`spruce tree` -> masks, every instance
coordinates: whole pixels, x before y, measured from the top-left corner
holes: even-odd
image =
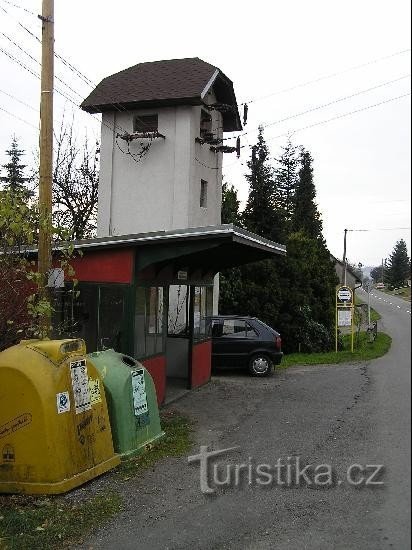
[[[293,231],[301,231],[311,238],[320,238],[322,235],[322,223],[320,214],[317,205],[315,201],[316,197],[316,190],[313,178],[313,171],[312,164],[313,160],[310,153],[302,148],[300,163],[301,162],[295,196],[295,205],[292,220],[292,225]]]
[[[220,311],[230,314],[238,313],[237,309],[240,305],[239,301],[242,294],[242,290],[241,269],[238,267],[222,270],[219,275],[219,307]],[[236,190],[233,185],[223,182],[222,187],[222,197],[221,220],[223,224],[228,224],[241,225],[241,214],[239,209],[240,205]]]
[[[221,313],[232,314],[246,314],[256,316],[272,326],[276,326],[281,298],[279,279],[276,269],[277,257],[275,260],[269,259],[226,271],[221,274],[221,279],[219,307]],[[266,238],[280,242],[283,238],[283,229],[282,218],[279,212],[274,209],[273,202],[273,169],[269,161],[269,151],[265,142],[262,128],[260,128],[257,143],[252,149],[251,157],[247,164],[250,171],[246,176],[249,186],[249,195],[246,207],[241,218],[242,224],[246,229]],[[229,220],[224,199],[225,215],[222,211],[222,221]]]
[[[284,234],[284,226],[282,213],[274,208],[274,189],[273,168],[269,162],[269,151],[263,136],[263,128],[260,126],[257,143],[253,148],[251,158],[247,163],[250,172],[246,174],[246,178],[249,184],[249,194],[246,206],[242,216],[243,224],[248,230],[266,238],[279,242],[282,241]]]
[[[240,225],[241,216],[239,208],[240,208],[240,202],[237,195],[237,192],[233,185],[223,182],[222,187],[222,199],[221,216],[221,220],[223,224],[229,224]]]
[[[334,264],[322,234],[322,221],[316,202],[316,190],[314,182],[312,165],[313,161],[310,153],[302,148],[300,160],[300,168],[296,187],[293,216],[291,222],[293,232],[289,235],[287,243],[287,255],[285,265],[285,280],[284,285],[286,290],[285,301],[286,309],[283,313],[291,318],[285,327],[290,344],[290,349],[296,349],[296,344],[301,345],[301,350],[314,351],[323,351],[330,345],[334,326],[334,309],[335,291],[337,280]],[[318,334],[316,342],[310,339],[310,332]]]
[[[410,259],[408,256],[407,246],[405,241],[402,239],[397,241],[387,263],[387,280],[390,286],[395,287],[399,287],[404,286],[407,279],[410,278],[411,268]]]
[[[10,161],[2,166],[6,171],[6,176],[1,178],[1,180],[5,185],[6,189],[9,189],[14,192],[21,191],[27,191],[25,183],[29,180],[24,175],[24,169],[27,167],[19,161],[24,154],[24,150],[19,149],[16,136],[13,136],[11,146],[6,152],[10,159]]]
[[[274,207],[282,212],[289,233],[290,229],[290,224],[294,210],[295,195],[298,178],[299,156],[299,148],[293,145],[289,138],[287,142],[282,149],[283,151],[279,158],[276,159],[277,163],[274,173],[275,177],[274,194]]]

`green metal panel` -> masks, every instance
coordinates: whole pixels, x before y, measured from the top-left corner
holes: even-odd
[[[124,459],[145,451],[145,446],[161,438],[164,434],[161,428],[155,388],[152,378],[146,369],[133,358],[116,352],[112,349],[89,354],[88,359],[100,371],[105,390],[111,424],[114,448]]]
[[[124,341],[124,349],[118,351],[124,352],[129,355],[134,355],[134,341],[135,335],[134,331],[135,315],[135,297],[136,287],[134,282],[130,285],[129,285],[126,291],[126,299],[124,316],[123,323],[123,328],[125,336]]]

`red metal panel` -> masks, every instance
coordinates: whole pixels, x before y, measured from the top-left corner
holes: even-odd
[[[86,251],[82,257],[75,257],[70,261],[75,271],[75,278],[81,282],[99,282],[122,283],[131,283],[133,275],[134,249],[121,249],[119,250],[112,249],[92,252]]]
[[[155,385],[157,396],[159,406],[165,399],[166,385],[166,358],[163,354],[155,357],[147,359],[140,360],[152,377]]]
[[[211,340],[197,344],[194,344],[192,352],[192,388],[200,386],[208,382],[211,376],[211,357],[212,345]]]

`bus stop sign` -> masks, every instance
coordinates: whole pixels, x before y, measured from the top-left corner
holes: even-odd
[[[343,302],[348,305],[352,303],[352,291],[349,287],[345,287],[343,286],[338,289],[337,293],[337,297],[339,302]]]

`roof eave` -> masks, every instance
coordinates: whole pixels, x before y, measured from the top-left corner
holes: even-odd
[[[85,101],[80,105],[81,109],[89,113],[98,113],[123,110],[129,111],[146,108],[152,108],[176,105],[200,105],[203,103],[199,95],[192,97],[159,99],[140,101],[118,101],[109,103],[109,102],[101,104],[89,104]]]

